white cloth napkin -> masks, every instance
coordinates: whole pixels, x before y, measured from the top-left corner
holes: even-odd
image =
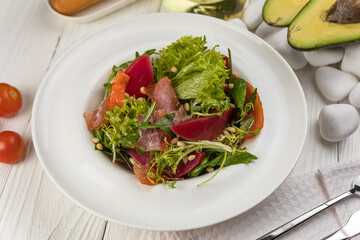
[[[187,231],[165,232],[153,232],[152,239],[157,240],[240,240],[255,239],[276,228],[296,217],[336,196],[350,189],[352,181],[360,174],[360,161],[353,161],[355,162],[341,163],[320,169],[318,171],[299,176],[288,178],[279,186],[279,188],[260,204],[248,211],[234,218],[218,224],[202,228]],[[334,232],[343,226],[354,212],[360,209],[360,197],[354,196],[319,214],[278,239],[320,239]],[[359,236],[352,239],[360,239]]]

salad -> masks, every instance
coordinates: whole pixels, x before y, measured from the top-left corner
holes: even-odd
[[[196,177],[210,172],[214,172],[207,180],[199,184],[199,186],[213,179],[223,167],[244,163],[250,163],[258,158],[241,146],[243,142],[259,134],[264,122],[262,105],[256,89],[243,79],[233,74],[231,52],[226,56],[216,51],[217,45],[210,49],[206,45],[206,37],[184,36],[157,52],[155,49],[148,50],[141,55],[136,51],[135,59],[113,67],[109,79],[104,85],[104,99],[95,110],[83,113],[88,127],[93,133],[92,141],[96,150],[102,151],[115,163],[119,163],[135,173],[142,184],[152,185],[166,182],[172,189],[178,180]]]

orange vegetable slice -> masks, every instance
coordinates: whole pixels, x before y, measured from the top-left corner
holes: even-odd
[[[110,92],[108,105],[109,109],[113,108],[116,105],[120,107],[124,106],[123,105],[122,101],[125,97],[125,91],[129,82],[130,78],[127,74],[121,71],[118,71],[114,81],[112,84],[112,88]]]
[[[245,120],[254,117],[254,121],[252,125],[249,130],[250,131],[260,130],[263,128],[264,122],[264,118],[262,104],[260,100],[259,94],[257,94],[254,105],[254,109],[250,110],[249,112],[245,118]],[[246,103],[254,91],[255,89],[250,83],[246,82],[247,91],[245,99]],[[245,134],[244,139],[250,139],[256,136],[256,134]]]

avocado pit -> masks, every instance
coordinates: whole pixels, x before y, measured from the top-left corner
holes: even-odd
[[[338,23],[338,24],[359,23],[360,21],[360,1],[358,0],[338,0],[330,9],[327,15],[326,20],[329,22]]]

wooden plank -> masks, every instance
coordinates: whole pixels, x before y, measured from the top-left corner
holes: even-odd
[[[110,222],[108,222],[107,225],[106,231],[103,239],[106,240],[118,239],[118,236],[122,236],[121,240],[136,240],[140,239],[145,240],[149,240],[153,239],[152,236],[152,232],[150,231],[138,229],[122,226],[121,225]]]
[[[1,130],[7,129],[19,132],[23,136],[27,146],[26,155],[23,161],[15,165],[0,164],[0,239],[46,239],[50,237],[56,239],[62,239],[66,234],[71,239],[101,239],[104,233],[105,221],[77,207],[71,202],[52,184],[44,173],[38,161],[32,145],[30,123],[32,104],[37,88],[46,72],[53,57],[60,51],[55,50],[61,39],[61,34],[65,31],[64,26],[73,26],[77,30],[76,24],[60,21],[48,11],[43,1],[31,2],[17,1],[1,1],[0,38],[3,42],[0,46],[0,65],[4,70],[0,77],[0,82],[6,82],[18,87],[22,93],[24,102],[21,110],[15,117],[5,119],[0,117]],[[132,5],[133,10],[139,13],[146,13],[152,2],[142,1],[141,5]],[[82,27],[89,31],[102,25],[104,21],[93,22],[91,27]],[[75,31],[77,35],[72,32],[68,34],[78,37],[87,32]],[[71,44],[71,37],[65,45],[64,46]],[[131,11],[124,11],[131,15]]]
[[[37,212],[35,206],[41,183],[44,173],[38,161],[32,144],[30,124],[31,112],[33,101],[37,88],[41,81],[48,67],[49,62],[53,55],[63,24],[54,21],[42,1],[33,1],[10,0],[1,2],[0,13],[0,37],[1,41],[0,50],[0,65],[2,69],[2,73],[0,76],[0,82],[6,82],[19,88],[22,93],[23,99],[23,104],[22,108],[16,116],[9,118],[0,118],[1,131],[5,129],[15,131],[23,136],[26,146],[26,154],[22,162],[12,165],[0,164],[0,216],[0,239],[30,239],[28,237],[32,227],[32,218]]]

